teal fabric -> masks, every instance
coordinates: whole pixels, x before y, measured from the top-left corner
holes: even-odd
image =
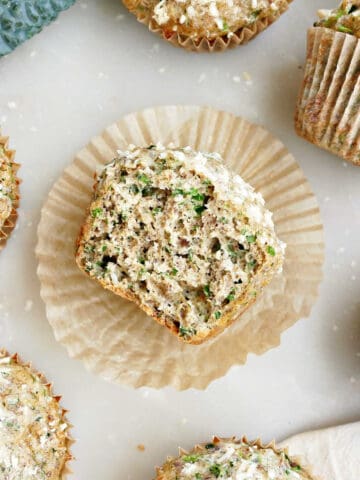
[[[52,21],[55,20],[59,12],[68,8],[75,3],[75,0],[0,0],[0,57],[9,53],[19,45],[39,32]]]

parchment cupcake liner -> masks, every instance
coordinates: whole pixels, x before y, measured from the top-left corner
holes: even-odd
[[[239,29],[230,36],[220,36],[214,39],[210,40],[204,37],[200,39],[195,40],[187,36],[174,32],[168,36],[152,17],[151,11],[138,0],[122,0],[126,8],[133,14],[134,14],[139,22],[147,26],[152,33],[154,33],[170,43],[174,46],[184,48],[189,51],[196,52],[220,52],[229,48],[233,48],[237,46],[246,44],[278,19],[288,8],[288,6],[293,0],[287,0],[288,5],[284,6],[266,18],[257,20],[250,26]]]
[[[316,299],[322,275],[323,251],[323,233],[318,204],[300,168],[281,142],[273,137],[265,130],[231,114],[205,107],[189,106],[166,106],[128,115],[91,140],[88,146],[81,150],[53,187],[42,209],[36,252],[39,261],[38,272],[41,284],[41,295],[46,305],[47,316],[57,340],[67,347],[69,355],[83,360],[87,368],[111,381],[127,384],[134,387],[147,386],[159,388],[170,384],[178,389],[196,388],[203,389],[213,380],[225,374],[231,366],[245,363],[248,353],[260,354],[280,344],[280,334],[299,319],[308,315]],[[125,149],[130,144],[146,146],[159,141],[166,145],[172,142],[180,147],[189,145],[198,150],[216,151],[222,155],[227,165],[238,173],[264,195],[268,208],[273,212],[279,238],[288,244],[283,274],[275,278],[251,309],[221,335],[200,346],[194,346],[181,343],[166,330],[148,317],[133,304],[111,293],[83,274],[76,265],[74,256],[76,239],[92,196],[95,170],[113,159],[117,149]]]
[[[60,402],[62,397],[57,395],[54,395],[53,390],[53,385],[47,381],[46,377],[40,372],[33,368],[32,364],[29,362],[24,362],[17,353],[11,355],[6,349],[0,349],[0,360],[8,357],[12,360],[17,364],[29,369],[33,374],[39,378],[41,382],[48,391],[49,395],[51,395],[56,401],[58,403]],[[69,462],[73,461],[75,459],[71,453],[71,447],[75,442],[73,438],[70,433],[71,428],[73,427],[68,421],[66,417],[68,410],[62,408],[63,421],[67,424],[66,435],[66,445],[68,454],[66,460],[65,464],[61,473],[60,480],[68,480],[71,474],[73,473],[69,466]]]
[[[329,28],[313,27],[308,32],[307,56],[304,81],[299,95],[295,120],[295,127],[298,134],[302,137],[318,146],[331,152],[356,165],[360,165],[360,40],[352,35],[335,31]]]
[[[5,222],[2,228],[0,226],[0,251],[3,249],[10,234],[15,227],[18,215],[17,210],[20,201],[19,188],[20,181],[17,177],[17,172],[20,167],[20,165],[14,162],[15,155],[15,151],[8,149],[8,138],[0,135],[0,157],[1,155],[1,150],[5,156],[12,166],[13,171],[15,176],[14,180],[16,183],[16,196],[13,202],[13,208],[10,215]],[[0,163],[1,166],[1,160]]]
[[[300,466],[302,471],[314,480],[322,480],[313,474],[313,468],[306,462],[302,456],[290,454],[289,449],[285,446],[277,446],[275,440],[265,444],[259,437],[255,440],[250,440],[245,436],[239,438],[235,437],[224,438],[213,436],[211,443],[227,442],[242,443],[251,447],[255,446],[261,449],[270,449],[277,454],[285,454],[291,461],[291,462]],[[204,444],[200,445],[199,444],[189,451],[179,447],[179,455],[181,456],[204,451]],[[156,469],[157,477],[153,480],[165,480],[168,478],[162,471],[161,467],[157,467]],[[168,456],[166,461],[171,461],[175,457]]]

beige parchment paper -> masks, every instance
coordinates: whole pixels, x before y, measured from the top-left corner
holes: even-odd
[[[244,364],[249,353],[261,354],[280,344],[280,334],[301,318],[308,316],[316,300],[322,276],[323,252],[323,231],[317,200],[297,163],[281,142],[264,129],[232,114],[198,106],[165,106],[130,114],[107,128],[80,151],[52,188],[41,212],[36,252],[39,263],[38,274],[41,284],[41,295],[45,303],[47,316],[57,340],[67,348],[69,355],[82,360],[86,367],[109,381],[123,383],[134,387],[147,386],[158,388],[170,385],[180,390],[190,388],[205,389],[211,381],[222,376],[234,365]],[[275,278],[251,309],[221,335],[200,346],[187,345],[180,342],[164,328],[148,317],[133,304],[105,290],[96,282],[86,277],[77,267],[74,259],[75,241],[91,199],[94,181],[94,172],[113,159],[117,149],[124,149],[131,143],[144,146],[158,142],[180,146],[189,145],[198,150],[219,152],[229,167],[237,172],[263,194],[269,209],[273,211],[278,235],[288,245],[283,273]]]

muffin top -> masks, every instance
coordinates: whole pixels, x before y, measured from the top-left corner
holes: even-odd
[[[0,144],[0,230],[4,225],[6,221],[10,216],[13,209],[13,203],[16,196],[16,181],[13,169],[13,165],[8,157],[4,146]]]
[[[320,19],[315,25],[332,29],[343,33],[347,33],[355,36],[359,39],[360,35],[360,0],[343,0],[339,7],[333,10],[324,9],[318,12]]]
[[[230,37],[238,30],[245,27],[250,27],[258,20],[279,15],[282,12],[289,2],[288,0],[159,0],[161,1],[153,0],[150,7],[153,13],[153,18],[159,26],[161,26],[165,32],[172,33],[174,31],[191,38],[195,40],[203,38],[213,39],[217,37],[226,36]]]
[[[66,461],[70,457],[67,450],[67,432],[68,426],[64,419],[64,411],[59,405],[58,398],[52,396],[49,385],[45,384],[43,377],[32,370],[29,366],[21,364],[16,356],[12,357],[0,351],[0,477],[9,480],[39,480],[43,479],[52,480],[60,480]]]
[[[312,480],[309,475],[297,462],[290,459],[284,451],[278,451],[271,447],[263,447],[257,444],[248,442],[244,439],[240,441],[233,439],[221,439],[215,438],[213,442],[195,447],[190,453],[186,453],[175,459],[170,459],[158,472],[157,480],[211,480],[219,478],[230,480]]]

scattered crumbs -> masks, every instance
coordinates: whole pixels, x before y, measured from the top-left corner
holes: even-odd
[[[181,424],[184,425],[186,425],[188,423],[188,419],[186,418],[182,418],[181,420]]]
[[[242,80],[241,79],[239,76],[233,76],[232,78],[233,82],[238,83]]]
[[[162,74],[164,73],[166,69],[164,68],[166,67],[160,67],[158,70],[159,73]]]
[[[27,300],[25,303],[24,309],[26,312],[30,312],[32,310],[33,306],[33,301],[31,300]]]
[[[343,167],[346,168],[348,167],[348,163],[347,162],[343,162]]]
[[[345,252],[345,248],[344,247],[340,247],[337,251],[338,254],[341,254]]]
[[[356,281],[357,277],[354,275],[352,275],[351,278],[352,281]]]
[[[203,83],[206,78],[206,74],[205,73],[201,73],[198,79],[198,83],[201,84],[199,83]]]
[[[333,326],[333,331],[336,332],[340,329],[339,328],[335,323]]]
[[[350,265],[351,265],[352,268],[354,268],[358,265],[357,264],[356,260],[352,260]]]
[[[108,79],[108,75],[107,75],[103,72],[98,72],[98,76],[97,74],[98,79]]]
[[[34,50],[32,51],[31,51],[29,56],[32,58],[36,56],[37,54],[38,53]]]
[[[356,378],[352,376],[351,378],[350,376],[350,383],[355,384],[356,382]]]
[[[144,452],[145,450],[145,446],[142,444],[138,444],[137,446],[137,450],[141,452]]]
[[[326,203],[330,201],[330,197],[328,196],[327,195],[324,199],[325,204]]]
[[[125,17],[125,15],[124,14],[120,14],[115,17],[116,21],[120,21],[124,19]]]
[[[252,85],[253,81],[252,83],[252,78],[250,74],[249,73],[245,71],[242,75],[244,80],[247,85]]]
[[[7,104],[8,108],[11,110],[15,110],[17,107],[17,105],[15,101],[9,101]]]

